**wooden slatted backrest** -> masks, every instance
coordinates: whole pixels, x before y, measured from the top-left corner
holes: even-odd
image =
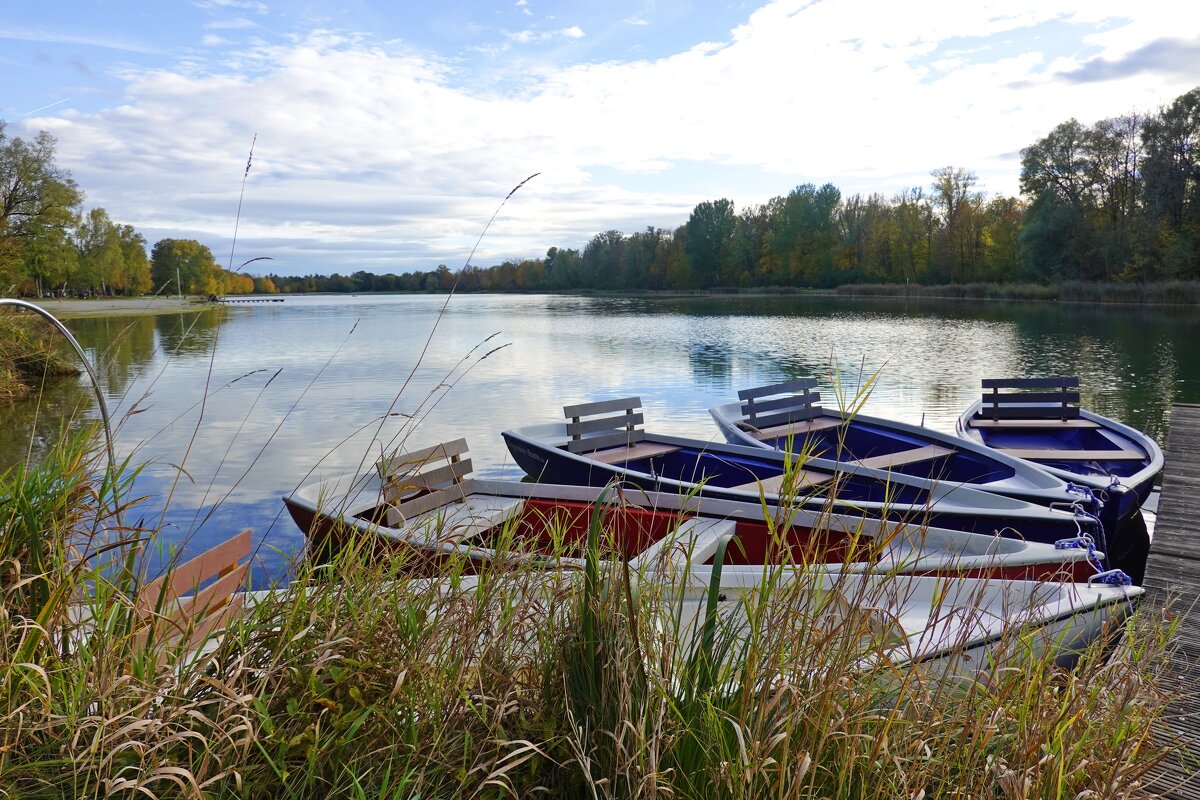
[[[142,587],[137,596],[135,607],[138,623],[134,636],[138,644],[149,640],[174,642],[185,653],[200,645],[233,615],[240,612],[244,595],[239,590],[244,588],[250,564],[252,530],[246,529],[233,537],[170,570],[166,574]]]
[[[816,384],[815,378],[804,378],[781,383],[744,390],[738,392],[743,420],[760,429],[810,420],[822,415],[823,411],[819,404],[821,394],[811,391]]]
[[[565,426],[569,435],[568,450],[573,453],[578,453],[630,445],[644,440],[645,434],[638,426],[645,422],[640,412],[641,402],[639,396],[606,401],[594,402],[565,406],[564,415],[571,421]]]
[[[1052,377],[995,379],[983,379],[981,385],[984,390],[982,397],[981,417],[994,420],[1031,418],[1068,420],[1079,418],[1079,381],[1077,377],[1056,376]],[[1000,391],[1006,389],[1018,391]]]
[[[472,469],[471,459],[464,457],[468,449],[466,440],[461,438],[418,450],[397,453],[380,461],[378,467],[384,486],[384,501],[389,504],[388,523],[393,525],[447,503],[462,499],[473,490],[474,483],[470,476]]]

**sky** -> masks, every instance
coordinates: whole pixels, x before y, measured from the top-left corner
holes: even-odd
[[[1019,194],[1020,151],[1072,117],[1086,124],[1129,113],[1152,113],[1200,83],[1200,3],[1096,0],[759,1],[615,0],[579,3],[544,0],[3,0],[0,4],[0,114],[12,137],[48,131],[58,140],[58,159],[86,193],[85,208],[103,207],[117,223],[132,224],[151,244],[162,238],[194,238],[209,246],[221,263],[257,274],[395,273],[541,257],[550,246],[582,248],[597,231],[678,227],[698,202],[728,197],[739,210],[786,194],[798,185],[833,183],[845,196],[929,186],[931,171],[947,165],[971,170],[988,196]]]

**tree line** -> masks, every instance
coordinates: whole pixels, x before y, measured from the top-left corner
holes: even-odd
[[[932,171],[930,184],[887,196],[878,193],[845,197],[835,185],[804,184],[763,204],[737,210],[730,199],[700,202],[684,224],[672,230],[652,227],[628,235],[615,229],[598,233],[581,249],[551,247],[543,258],[510,261],[488,268],[466,267],[456,279],[459,291],[634,290],[788,286],[827,287],[860,283],[941,284],[1086,281],[1141,282],[1200,279],[1200,91],[1197,87],[1152,115],[1126,114],[1086,126],[1071,118],[1021,152],[1021,197],[988,197],[977,189],[978,177],[966,168],[947,166]],[[381,275],[366,273],[296,278],[270,276],[282,292],[447,291],[456,277],[446,266],[431,271]]]
[[[652,226],[629,235],[615,229],[596,234],[582,249],[552,246],[543,257],[452,271],[446,266],[408,273],[255,277],[221,270],[208,248],[193,240],[161,240],[146,259],[144,239],[129,226],[113,224],[102,209],[81,213],[82,196],[68,174],[53,164],[54,139],[43,132],[32,142],[6,138],[0,123],[0,285],[41,292],[48,287],[122,293],[171,290],[208,293],[465,291],[634,290],[788,286],[827,287],[859,283],[938,284],[1083,281],[1146,282],[1200,279],[1200,91],[1197,87],[1151,115],[1132,113],[1087,125],[1069,119],[1021,152],[1021,197],[988,196],[977,188],[978,177],[967,168],[948,166],[931,171],[929,184],[887,196],[878,193],[844,196],[834,184],[804,184],[765,203],[738,209],[729,198],[698,203],[685,223],[672,230]]]
[[[191,239],[162,239],[147,252],[147,240],[130,225],[114,222],[103,208],[83,209],[84,194],[67,171],[55,163],[56,141],[44,130],[31,140],[8,136],[6,122],[0,119],[0,292],[28,296],[67,296],[138,295],[153,291],[204,295],[274,290],[268,280],[221,269],[207,246]]]

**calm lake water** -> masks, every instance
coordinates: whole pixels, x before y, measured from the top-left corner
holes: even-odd
[[[649,429],[702,438],[718,438],[706,408],[734,400],[739,389],[812,374],[830,405],[836,374],[847,394],[877,373],[865,412],[952,432],[957,415],[979,392],[980,378],[1044,374],[1079,374],[1085,406],[1150,432],[1164,442],[1172,402],[1200,402],[1200,315],[1196,310],[1056,304],[851,300],[828,297],[597,298],[561,296],[455,296],[439,319],[445,296],[288,296],[286,302],[216,308],[184,315],[72,320],[67,323],[93,357],[118,426],[117,451],[144,465],[135,488],[147,498],[130,517],[165,522],[163,541],[191,553],[250,526],[260,544],[254,582],[285,575],[288,561],[304,544],[284,509],[280,499],[302,482],[371,464],[385,450],[420,447],[462,435],[469,443],[477,475],[520,478],[499,434],[504,428],[561,418],[563,404],[640,395]],[[83,382],[64,381],[48,390],[39,402],[0,411],[0,469],[44,449],[70,417],[95,417],[94,401]]]

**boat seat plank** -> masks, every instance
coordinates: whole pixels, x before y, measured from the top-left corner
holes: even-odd
[[[1145,454],[1136,451],[1123,449],[1097,450],[1032,449],[1026,448],[995,448],[1003,453],[1028,460],[1089,461],[1132,460],[1142,460],[1146,458]]]
[[[777,475],[731,487],[736,490],[759,491],[760,487],[764,494],[778,494],[783,487],[785,472]],[[793,488],[797,490],[810,486],[822,484],[833,479],[834,475],[818,471],[801,469],[796,472]]]
[[[377,465],[380,476],[387,479],[394,475],[419,471],[430,464],[452,460],[468,451],[465,437],[413,451],[401,451],[380,460]]]
[[[1103,427],[1098,423],[1088,419],[1076,418],[1067,420],[1057,419],[970,419],[969,426],[975,428],[1045,428],[1049,429],[1062,428],[1087,429],[1097,429]]]
[[[570,419],[577,419],[581,417],[618,412],[634,413],[642,407],[640,397],[623,398],[564,406],[564,416]]]
[[[188,592],[194,593],[201,584],[212,578],[223,578],[238,571],[239,562],[251,554],[252,531],[247,528],[236,535],[200,554],[172,570],[166,575],[148,583],[138,594],[136,606],[139,614],[145,616],[165,608],[175,609],[181,598]]]
[[[239,590],[244,589],[250,568],[251,530],[245,529],[235,536],[172,570],[168,574],[149,583],[140,590],[135,605],[137,620],[132,640],[137,647],[153,640],[171,645],[158,654],[158,664],[166,664],[172,651],[179,653],[195,653],[201,648],[211,649],[213,637],[241,610],[243,595]]]
[[[681,569],[690,564],[695,565],[705,563],[715,555],[721,542],[733,539],[736,533],[736,521],[727,519],[690,518],[680,523],[677,529],[655,542],[629,561],[630,567],[635,569],[660,563],[665,567]]]
[[[510,520],[520,515],[524,507],[523,499],[473,495],[462,500],[423,513],[404,521],[405,528],[415,536],[424,538],[426,542],[441,542],[460,543],[495,527],[506,524]]]
[[[823,417],[806,422],[800,422],[778,425],[762,429],[756,429],[746,423],[742,423],[739,427],[748,432],[756,439],[761,441],[774,438],[785,437],[789,435],[796,437],[816,431],[837,427],[842,424],[842,420],[829,417]]]
[[[921,447],[890,453],[849,462],[856,465],[876,469],[886,469],[897,466],[935,459],[955,453],[953,449],[937,445],[928,445]]]
[[[814,378],[801,378],[779,383],[742,390],[737,393],[740,400],[748,400],[780,394],[798,394],[803,395],[816,386],[817,382]]]
[[[1028,389],[1035,388],[1050,388],[1061,387],[1066,389],[1079,387],[1079,378],[1075,376],[1045,376],[1047,377],[983,379],[981,383],[982,388],[987,389],[1014,388]]]
[[[473,468],[471,459],[468,458],[450,462],[443,466],[432,468],[420,473],[389,474],[385,479],[385,497],[390,502],[395,502],[407,496],[461,482],[470,474]]]
[[[579,454],[602,463],[613,464],[622,463],[643,458],[648,458],[667,454],[679,450],[678,446],[645,441],[628,446]]]

